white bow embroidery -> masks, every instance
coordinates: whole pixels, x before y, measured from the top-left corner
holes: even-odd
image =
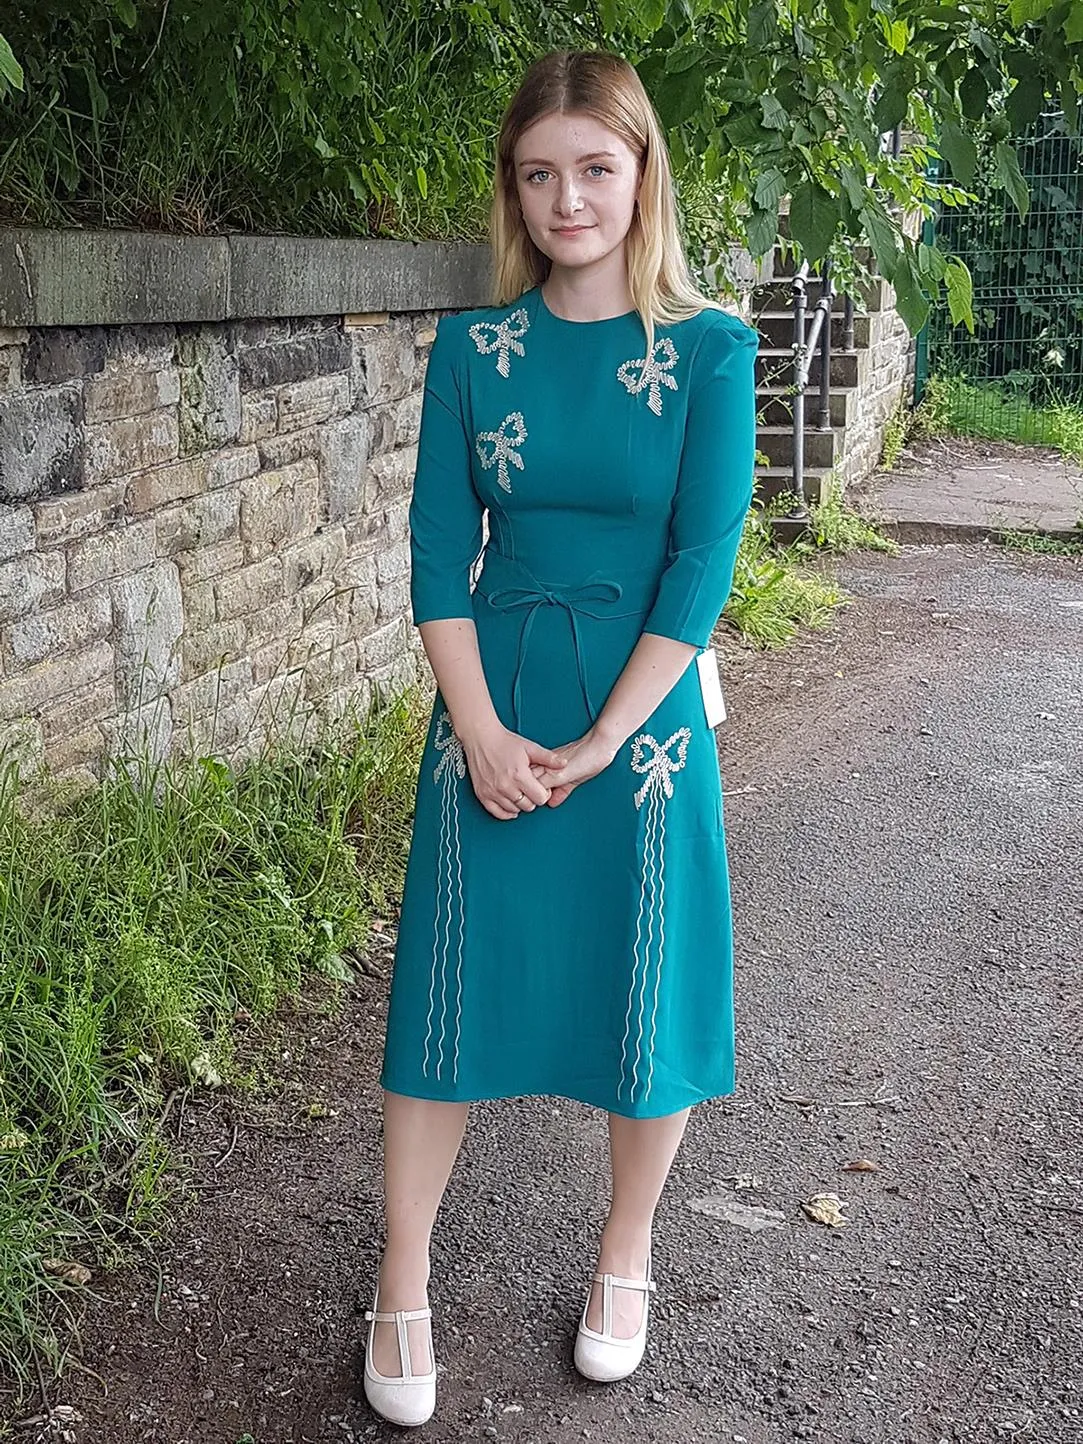
[[[685,766],[691,732],[688,727],[682,727],[660,745],[651,734],[643,734],[636,738],[633,744],[632,768],[635,773],[646,774],[646,780],[634,796],[637,809],[641,807],[649,791],[660,792],[670,799],[674,794],[671,775]],[[670,756],[671,749],[675,743],[679,745],[676,758]],[[651,748],[651,756],[644,757],[646,747]]]
[[[648,357],[624,362],[618,369],[617,378],[633,396],[649,387],[648,406],[659,417],[662,413],[662,385],[675,391],[679,388],[676,380],[670,373],[680,358],[671,339],[664,337],[655,342]]]
[[[519,308],[497,323],[479,322],[469,327],[469,334],[474,341],[480,354],[485,355],[497,352],[497,371],[506,379],[510,374],[510,353],[525,357],[525,350],[520,341],[529,328],[529,317],[525,308]]]
[[[521,471],[525,469],[523,459],[516,449],[528,438],[523,416],[519,411],[507,415],[497,431],[479,433],[476,438],[476,448],[483,467],[488,469],[497,464],[499,485],[507,492],[512,491],[508,473],[509,462]],[[486,451],[486,444],[491,444],[492,450]],[[508,431],[509,426],[513,428],[512,433]]]
[[[438,781],[446,770],[449,776],[453,773],[462,779],[466,773],[465,755],[462,743],[451,726],[450,714],[445,712],[438,720],[434,744],[436,751],[443,754],[433,774],[434,781]]]

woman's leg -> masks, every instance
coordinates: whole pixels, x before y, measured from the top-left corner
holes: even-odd
[[[384,1160],[387,1239],[379,1276],[379,1307],[381,1312],[426,1307],[429,1272],[429,1250],[433,1224],[465,1131],[469,1106],[414,1098],[384,1091]],[[376,1326],[373,1343],[373,1363],[377,1371],[392,1378],[402,1373],[395,1328],[390,1324]],[[422,1321],[407,1325],[414,1373],[424,1373],[433,1366],[427,1345],[428,1326]]]
[[[608,1116],[612,1178],[611,1206],[602,1237],[597,1271],[634,1279],[645,1278],[655,1211],[691,1111],[687,1110],[655,1119],[631,1119],[612,1113]],[[629,1339],[637,1332],[642,1319],[645,1295],[637,1291],[614,1289],[612,1334]],[[602,1288],[595,1284],[587,1317],[588,1328],[602,1330]]]

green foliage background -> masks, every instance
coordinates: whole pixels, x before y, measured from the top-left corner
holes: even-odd
[[[953,320],[971,317],[967,268],[902,230],[901,216],[934,204],[928,164],[939,150],[956,180],[935,193],[941,206],[964,203],[983,148],[992,148],[991,180],[1025,212],[1028,192],[1012,141],[1054,96],[1074,126],[1083,89],[1083,0],[632,0],[189,0],[36,0],[6,7],[0,49],[0,221],[54,225],[129,225],[201,232],[241,229],[422,238],[482,236],[494,140],[501,110],[529,60],[556,46],[613,48],[635,62],[667,128],[696,258],[717,262],[733,241],[762,256],[784,228],[803,257],[834,256],[841,283],[853,275],[855,243],[868,241],[909,325],[921,325],[931,296],[945,286]],[[905,126],[909,141],[898,158],[882,147],[882,133]]]

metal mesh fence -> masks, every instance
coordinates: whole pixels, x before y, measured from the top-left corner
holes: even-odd
[[[1083,427],[1083,141],[1067,133],[1062,115],[1043,116],[1019,147],[1021,168],[1030,188],[1030,207],[1023,218],[1004,192],[989,187],[995,158],[983,155],[973,191],[989,197],[961,211],[943,208],[936,224],[940,245],[965,260],[974,281],[974,333],[952,324],[946,305],[936,306],[927,326],[926,362],[918,373],[918,400],[928,385],[950,429],[966,433],[1059,445],[1066,421],[1077,434]]]

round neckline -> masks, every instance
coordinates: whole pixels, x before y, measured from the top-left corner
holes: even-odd
[[[629,310],[610,317],[597,318],[592,320],[574,320],[557,315],[548,305],[544,297],[540,283],[537,288],[539,305],[546,316],[553,321],[563,326],[582,327],[608,325],[618,321],[625,320],[633,316],[638,316],[638,312],[634,307]]]

